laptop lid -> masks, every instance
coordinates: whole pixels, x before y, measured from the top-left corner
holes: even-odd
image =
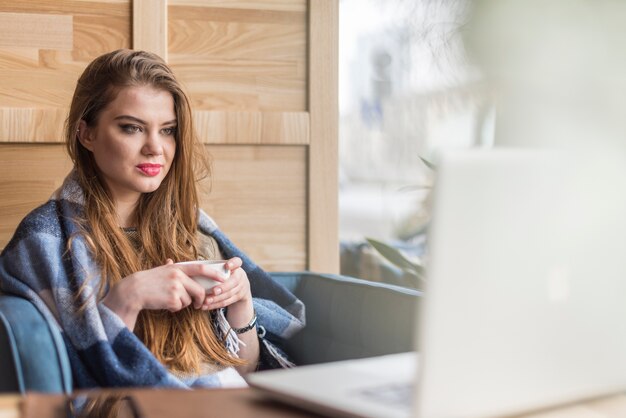
[[[444,156],[439,164],[432,225],[429,238],[429,275],[419,330],[420,371],[417,402],[420,417],[466,417],[499,416],[623,390],[626,386],[626,163],[619,155],[571,155],[543,152],[490,150],[454,153]]]

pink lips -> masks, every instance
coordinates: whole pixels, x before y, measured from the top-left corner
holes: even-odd
[[[140,164],[136,166],[143,173],[148,176],[155,176],[159,174],[161,170],[162,166],[161,164],[157,164],[143,163],[145,164]]]

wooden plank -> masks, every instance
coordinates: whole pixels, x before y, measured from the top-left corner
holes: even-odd
[[[131,25],[130,16],[118,17],[105,17],[95,13],[92,15],[78,15],[74,17],[74,23],[75,27],[74,34],[74,48],[72,57],[75,61],[79,61],[83,63],[83,68],[94,59],[103,54],[121,48],[129,48],[131,45]]]
[[[194,20],[184,19],[177,19],[171,16],[169,20],[169,48],[171,53],[193,55],[201,59],[206,59],[274,61],[302,61],[306,60],[306,19],[292,20],[290,25],[266,23],[247,23],[215,21],[211,13],[207,13],[204,20],[198,17]],[[179,8],[170,8],[170,15],[175,13],[171,11]]]
[[[48,200],[53,191],[61,185],[64,177],[71,170],[71,164],[62,145],[11,145],[1,144],[0,149],[0,200],[0,248],[4,248],[21,219],[31,210]]]
[[[306,146],[247,146],[215,145],[207,147],[213,156],[213,175],[210,194],[205,195],[202,206],[208,213],[212,215],[222,230],[241,248],[265,269],[272,271],[298,271],[306,268],[306,190],[303,186],[306,182]]]
[[[187,79],[184,74],[176,71],[181,81],[187,86],[193,107],[200,110],[247,111],[280,112],[280,111],[297,112],[304,111],[306,104],[306,82],[302,80],[293,80],[277,77],[257,77],[240,75],[236,72],[232,73],[224,80],[206,78],[196,81]],[[193,75],[194,80],[197,75]]]
[[[309,114],[306,112],[283,113],[273,112],[263,113],[261,136],[261,143],[299,144],[308,144],[310,128],[309,123]]]
[[[207,147],[213,156],[213,176],[202,183],[202,207],[214,218],[229,237],[263,267],[273,271],[300,270],[306,267],[306,190],[302,186],[306,181],[306,146],[248,146],[215,145]],[[0,203],[0,249],[4,247],[12,235],[20,220],[32,209],[45,202],[71,169],[71,164],[62,144],[0,144]]]
[[[133,0],[133,48],[139,50],[143,50],[155,53],[167,61],[168,44],[167,43],[167,12],[167,0]]]
[[[71,70],[67,71],[52,70],[45,68],[19,71],[0,69],[0,102],[3,107],[65,107],[69,105],[80,72]]]
[[[51,69],[56,70],[65,74],[72,74],[76,81],[80,75],[84,70],[88,62],[92,61],[86,56],[96,53],[101,54],[92,49],[90,53],[81,50],[80,54],[75,53],[78,50],[69,51],[47,50],[39,50],[39,63],[38,67],[40,70],[45,69]],[[67,105],[75,89],[73,88],[65,94]],[[79,56],[85,59],[85,61],[76,58]],[[130,38],[127,35],[127,40]]]
[[[256,8],[249,9],[239,8],[234,8],[208,7],[204,6],[184,6],[186,7],[170,6],[169,8],[171,19],[188,21],[191,20],[208,20],[218,22],[260,23],[283,24],[291,25],[296,21],[304,20],[306,15],[304,11],[296,11],[264,10]]]
[[[194,111],[194,119],[197,132],[201,141],[208,144],[302,144],[308,144],[309,124],[309,117],[307,112],[232,112],[210,111]]]
[[[8,13],[0,12],[0,46],[51,49],[71,50],[73,47],[73,17],[70,15],[55,15],[32,13]]]
[[[248,9],[265,10],[281,11],[302,12],[306,12],[307,8],[307,0],[169,0],[168,3],[171,6],[200,6],[216,8]]]
[[[39,50],[36,48],[10,47],[5,47],[0,48],[0,68],[14,70],[25,70],[37,68],[39,64]]]
[[[290,59],[283,59],[273,58],[265,60],[249,58],[241,59],[236,57],[214,58],[188,53],[173,53],[170,49],[169,56],[170,65],[175,66],[177,75],[181,75],[193,82],[208,78],[227,81],[233,78],[232,73],[248,78],[271,77],[305,80],[307,72],[300,67],[304,57],[295,56]]]
[[[87,64],[96,57],[111,50],[130,46],[130,9],[128,0],[122,2],[88,2],[89,8],[81,8],[71,1],[55,1],[55,12],[63,14],[41,14],[50,19],[56,19],[60,16],[73,23],[67,27],[72,31],[73,44],[66,49],[13,46],[0,46],[0,105],[4,107],[43,108],[56,108],[69,106],[77,79]],[[39,5],[46,11],[45,5],[35,1],[23,2],[2,1],[0,5],[0,13],[15,6],[24,4],[23,8],[37,15],[38,10],[35,6]],[[30,133],[19,133],[18,138],[27,137]],[[81,11],[89,13],[79,13],[72,9],[74,5]],[[2,136],[6,139],[7,133],[3,132]],[[50,124],[57,123],[55,118]]]
[[[109,16],[126,17],[130,15],[130,0],[102,0],[98,1],[90,0],[57,0],[53,1],[47,0],[3,0],[0,3],[0,11],[4,12],[25,13],[58,14],[96,14],[105,17]]]
[[[0,108],[0,142],[64,142],[63,134],[64,122],[68,112],[68,108]]]
[[[311,0],[309,4],[309,100],[310,122],[309,174],[308,251],[309,255],[308,266],[310,270],[318,272],[339,273],[338,206],[338,0]]]
[[[173,70],[188,89],[194,108],[200,110],[260,111],[306,111],[306,49],[306,20],[299,18],[290,24],[221,22],[212,21],[210,12],[202,19],[191,20],[173,19],[170,7],[169,34],[169,62]]]

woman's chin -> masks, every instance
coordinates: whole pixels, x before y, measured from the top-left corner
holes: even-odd
[[[155,191],[160,187],[163,182],[164,178],[160,178],[162,177],[160,176],[157,178],[150,178],[144,179],[144,180],[140,186],[141,187],[145,190],[144,193],[150,193]]]

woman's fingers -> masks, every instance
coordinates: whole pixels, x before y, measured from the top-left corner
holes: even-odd
[[[189,277],[200,276],[208,278],[214,280],[218,282],[224,282],[224,277],[222,273],[218,271],[214,268],[209,265],[198,263],[194,263],[190,264],[179,264],[175,267],[179,269]]]
[[[219,295],[214,294],[210,295],[208,295],[205,299],[205,304],[210,305],[214,304],[219,303],[230,298],[233,295],[239,294],[238,289],[234,289],[230,291],[222,293],[221,291]]]
[[[182,274],[180,278],[182,284],[186,292],[189,296],[193,302],[194,308],[199,309],[201,308],[206,296],[206,290],[202,286],[192,279],[187,276]],[[191,302],[186,305],[187,307]]]
[[[192,303],[192,299],[188,293],[184,292],[183,292],[179,295],[180,305],[181,306],[176,306],[171,309],[172,313],[180,310],[188,306]]]
[[[241,299],[241,295],[229,295],[224,299],[218,300],[214,300],[210,303],[207,304],[206,307],[208,310],[212,310],[221,308],[229,306],[233,304]]]
[[[221,307],[227,306],[242,299],[245,295],[245,285],[240,281],[235,283],[233,280],[233,286],[227,289],[225,288],[226,284],[232,284],[227,281],[225,284],[214,288],[211,294],[207,295],[202,308],[214,309]]]
[[[240,258],[236,257],[227,261],[227,268],[231,270],[230,278],[226,279],[220,276],[220,272],[209,265],[203,264],[173,264],[172,260],[168,259],[165,265],[156,269],[150,276],[143,275],[142,293],[147,296],[148,303],[144,305],[144,309],[165,309],[175,312],[193,304],[195,309],[215,309],[233,304],[249,297],[249,284],[245,272],[239,268],[242,262]],[[199,283],[191,278],[196,276],[200,276],[214,280],[219,283],[208,293]]]
[[[242,266],[242,260],[238,257],[234,257],[230,259],[229,259],[226,264],[226,268],[232,272],[234,270]]]
[[[211,292],[211,296],[218,297],[222,295],[227,294],[237,287],[241,287],[243,282],[242,278],[238,271],[231,272],[230,278],[217,286],[213,287]]]
[[[236,287],[241,285],[241,281],[235,275],[231,275],[230,279],[227,280],[214,287],[211,292],[212,295],[217,296],[221,294],[226,293],[230,291]]]

